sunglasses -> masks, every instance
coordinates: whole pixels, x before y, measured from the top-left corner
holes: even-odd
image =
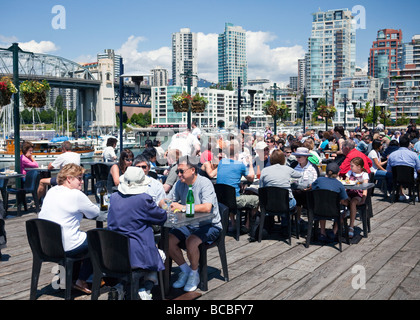
[[[146,165],[138,165],[135,167],[139,167],[143,169],[147,169],[149,167]]]
[[[130,162],[134,161],[133,160],[133,158],[125,158],[125,161]]]
[[[184,174],[184,172],[185,172],[191,169],[192,168],[189,168],[185,170],[181,169],[176,170],[176,174]]]
[[[78,177],[73,177],[79,180],[79,182],[83,182],[83,176],[76,176]]]

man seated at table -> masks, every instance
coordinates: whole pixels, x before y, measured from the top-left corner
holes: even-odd
[[[59,169],[63,168],[67,164],[72,163],[80,165],[80,154],[72,152],[72,145],[70,141],[64,141],[61,146],[62,152],[54,161],[48,164],[48,170]],[[46,192],[48,184],[49,185],[53,186],[57,185],[57,180],[55,176],[51,178],[42,178],[40,181],[39,186],[37,191],[38,199],[45,197]]]
[[[219,161],[217,175],[216,183],[229,185],[234,187],[236,192],[236,200],[238,209],[248,208],[252,209],[251,216],[254,216],[257,211],[259,200],[257,195],[240,195],[240,189],[241,179],[243,175],[248,182],[252,183],[254,180],[255,172],[252,163],[252,158],[249,156],[246,160],[248,164],[247,166],[241,161],[238,160],[239,149],[239,145],[235,143],[231,143],[228,150],[229,158],[223,158]],[[249,222],[251,217],[247,218],[245,226],[240,228],[244,234],[249,232]],[[235,215],[231,213],[231,223],[232,227],[235,226]]]
[[[197,174],[197,168],[188,157],[181,157],[178,162],[178,171],[179,180],[169,194],[169,198],[173,201],[171,205],[171,210],[178,209],[184,211],[186,210],[186,200],[190,184],[192,187],[195,203],[195,213],[205,212],[214,214],[211,223],[202,226],[190,225],[171,230],[169,236],[169,256],[180,266],[181,272],[177,280],[173,285],[174,288],[184,288],[184,291],[195,291],[200,281],[200,277],[198,272],[200,252],[198,248],[201,243],[211,243],[217,239],[222,229],[221,218],[219,212],[218,202],[212,182],[208,179]],[[185,247],[190,264],[187,264],[181,249]],[[162,208],[165,204],[163,199],[159,204]]]
[[[410,166],[414,168],[414,178],[419,180],[420,168],[420,160],[418,155],[414,152],[408,149],[410,142],[408,135],[404,135],[399,138],[399,143],[400,147],[389,155],[386,169],[387,173],[386,177],[387,181],[388,191],[391,191],[391,187],[393,183],[392,171],[392,167],[402,165],[406,166]],[[399,201],[407,200],[410,198],[406,195],[404,195],[402,186],[399,191],[400,195]]]
[[[346,173],[350,170],[350,163],[353,158],[358,157],[362,158],[364,162],[364,168],[365,168],[368,175],[371,171],[370,170],[373,164],[371,159],[365,154],[356,149],[354,141],[350,139],[348,139],[343,142],[342,147],[342,152],[345,156],[345,160],[341,163],[340,167],[340,171],[339,175],[343,177],[345,177]]]
[[[342,183],[337,179],[340,168],[337,163],[332,162],[327,165],[326,170],[326,177],[319,177],[313,182],[312,186],[312,190],[329,190],[340,194],[340,201],[342,205],[348,206],[349,205],[347,193]],[[320,235],[319,240],[322,242],[327,242],[328,238],[326,232],[326,220],[320,220]],[[338,229],[338,225],[335,223],[333,228],[333,232],[332,239],[334,239]]]
[[[142,168],[144,172],[148,187],[145,193],[149,194],[153,199],[154,202],[158,205],[161,200],[165,198],[166,194],[165,195],[165,191],[161,182],[149,176],[150,167],[150,163],[147,158],[143,155],[139,155],[134,158],[132,165],[133,166],[134,166]]]

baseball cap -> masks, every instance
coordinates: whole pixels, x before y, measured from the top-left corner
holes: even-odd
[[[340,172],[340,168],[336,162],[332,162],[328,164],[326,168],[326,174],[327,172],[327,175],[330,170],[333,174],[338,174]]]

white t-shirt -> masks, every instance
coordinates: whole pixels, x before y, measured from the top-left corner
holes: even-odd
[[[79,165],[80,165],[80,154],[73,152],[68,151],[61,154],[53,161],[51,165],[56,169],[60,169],[64,166],[69,163],[73,163]]]
[[[371,172],[375,173],[378,169],[375,164],[374,159],[376,158],[380,163],[380,156],[376,150],[371,150],[368,155],[368,156],[372,161],[372,167],[370,168]]]
[[[107,146],[103,151],[103,158],[105,162],[113,162],[117,158],[115,152],[114,148],[111,146]]]
[[[86,240],[86,233],[81,231],[80,230],[80,223],[84,215],[85,216],[91,219],[97,217],[100,211],[99,207],[90,200],[82,191],[75,189],[71,189],[67,187],[59,185],[49,189],[43,202],[42,208],[38,216],[41,219],[52,221],[61,225],[62,231],[63,246],[65,251],[69,251],[74,249],[81,245]]]
[[[195,149],[195,148],[200,149],[200,143],[196,136],[188,132],[181,132],[183,133],[178,133],[173,136],[170,144],[167,149],[177,149],[181,151],[183,156],[187,156],[185,155],[191,156]]]

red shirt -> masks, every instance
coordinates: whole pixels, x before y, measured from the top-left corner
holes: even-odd
[[[345,175],[350,169],[350,163],[353,158],[358,157],[362,158],[364,162],[364,168],[366,169],[367,173],[370,173],[370,167],[372,167],[372,160],[365,155],[365,154],[361,152],[356,149],[352,149],[347,155],[345,159],[340,166],[340,175]]]

